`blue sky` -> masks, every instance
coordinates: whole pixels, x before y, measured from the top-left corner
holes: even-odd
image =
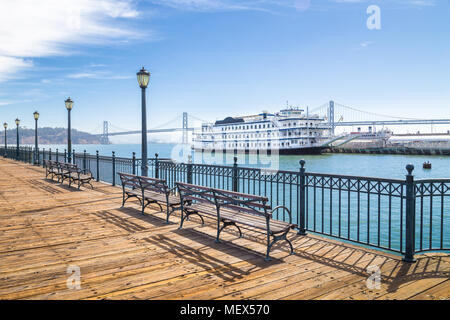
[[[63,101],[69,96],[74,100],[73,127],[87,131],[100,130],[103,119],[120,128],[140,129],[140,94],[135,74],[144,65],[152,74],[148,91],[148,127],[155,127],[187,111],[201,119],[214,120],[230,115],[252,114],[264,110],[277,111],[288,101],[293,105],[316,107],[332,99],[343,104],[374,112],[399,116],[427,118],[450,118],[450,3],[446,0],[295,0],[273,1],[183,0],[153,1],[71,0],[12,1],[0,0],[0,121],[12,124],[17,115],[28,128],[33,126],[33,110],[41,113],[40,125],[66,127],[66,112]],[[366,27],[367,7],[377,4],[381,10],[381,30],[370,30]]]

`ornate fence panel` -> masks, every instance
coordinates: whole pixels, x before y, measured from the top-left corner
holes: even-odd
[[[421,252],[435,250],[450,250],[450,179],[424,179],[415,181],[415,223],[416,227],[415,238],[415,252]]]
[[[405,242],[405,181],[401,180],[321,174],[317,173],[306,173],[305,191],[306,205],[306,229],[314,232],[384,249],[401,253],[404,252]]]

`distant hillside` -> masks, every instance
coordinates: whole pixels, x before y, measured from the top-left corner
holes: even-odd
[[[56,128],[45,127],[41,128],[38,128],[38,138],[39,144],[63,144],[67,143],[67,128]],[[72,129],[71,134],[72,144],[100,144],[100,137],[92,135],[88,133]],[[33,129],[19,128],[19,136],[20,144],[29,144],[33,145],[35,137],[35,130]],[[16,128],[12,129],[7,129],[7,144],[16,144]],[[0,134],[0,145],[4,145],[4,128]]]

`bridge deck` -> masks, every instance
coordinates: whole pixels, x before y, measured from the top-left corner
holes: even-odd
[[[122,189],[101,183],[95,183],[95,190],[78,191],[43,179],[43,169],[5,159],[0,160],[0,299],[252,299],[448,299],[450,295],[450,256],[445,254],[421,255],[416,264],[404,264],[398,257],[310,235],[303,238],[293,233],[289,236],[294,239],[295,255],[289,256],[287,248],[283,245],[273,252],[274,261],[265,263],[263,253],[265,248],[263,236],[246,231],[246,238],[240,239],[231,231],[224,234],[225,241],[219,245],[213,241],[215,231],[213,223],[202,228],[194,221],[188,222],[184,230],[177,230],[179,219],[173,216],[173,223],[166,225],[162,214],[154,207],[144,216],[140,215],[135,202],[120,210]],[[381,270],[381,288],[371,290],[366,287],[367,266],[379,266]],[[78,266],[81,271],[81,289],[67,289],[68,266]]]

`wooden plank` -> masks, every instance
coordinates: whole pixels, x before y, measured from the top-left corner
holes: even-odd
[[[183,230],[178,230],[180,211],[172,215],[170,224],[165,224],[165,205],[162,213],[157,205],[151,205],[141,216],[139,203],[131,199],[122,209],[122,188],[95,182],[94,191],[84,187],[81,191],[44,179],[44,169],[6,159],[0,159],[0,299],[449,299],[450,256],[446,254],[431,254],[417,256],[417,264],[405,264],[396,256],[314,235],[298,236],[292,231],[288,236],[295,248],[295,255],[289,255],[289,247],[282,241],[272,249],[273,262],[264,262],[266,243],[265,235],[253,228],[245,228],[243,238],[237,238],[238,231],[230,227],[224,230],[221,243],[215,243],[216,229],[215,219],[207,219],[204,227],[200,226],[198,217],[192,216]],[[381,290],[368,290],[366,283],[368,275],[367,266],[379,265],[382,276]],[[67,288],[67,266],[81,267],[81,290],[72,290]]]

